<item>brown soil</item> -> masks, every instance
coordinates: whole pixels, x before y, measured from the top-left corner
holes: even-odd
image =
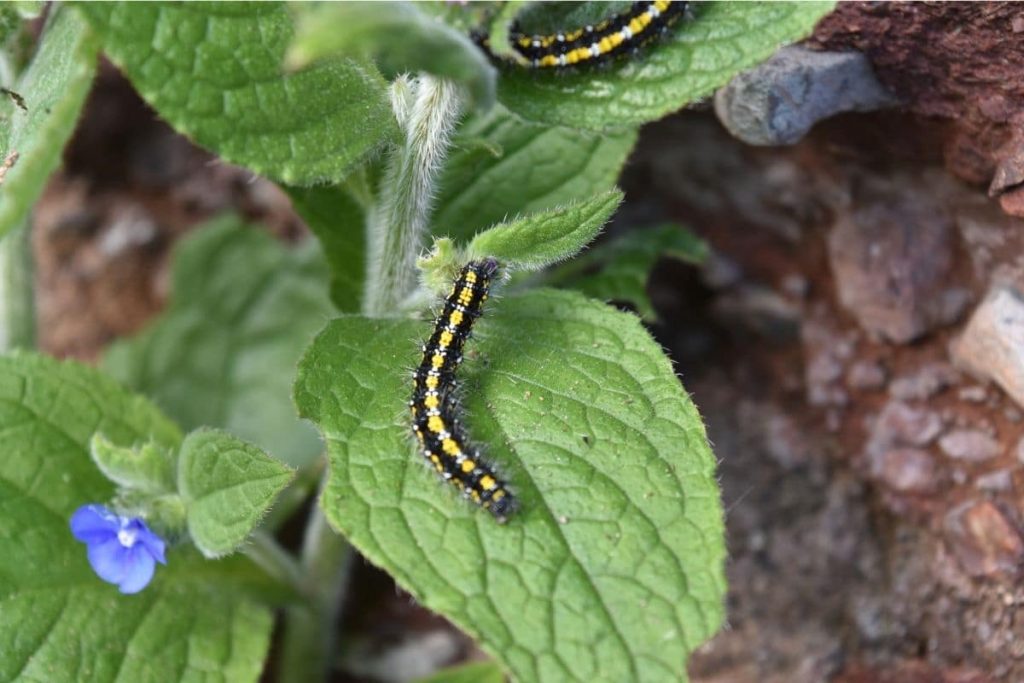
[[[659,270],[653,286],[665,320],[659,333],[680,361],[681,375],[706,418],[721,468],[729,532],[730,627],[694,657],[691,670],[697,681],[1024,680],[1024,650],[1012,607],[1024,596],[1016,584],[1021,555],[1020,463],[1014,453],[1024,430],[1021,408],[995,388],[981,385],[949,365],[947,346],[995,272],[1016,280],[1024,221],[1007,217],[983,192],[949,179],[926,143],[937,127],[909,115],[852,115],[820,126],[808,140],[787,149],[750,149],[730,138],[709,114],[687,114],[646,128],[625,182],[628,200],[658,205],[669,216],[696,229],[717,249],[702,286],[669,267]],[[909,244],[888,267],[917,273],[926,263],[947,262],[940,278],[917,278],[929,287],[917,299],[895,300],[881,324],[910,319],[921,305],[959,291],[959,303],[937,319],[926,319],[925,330],[911,342],[894,342],[868,331],[839,301],[836,264],[848,262],[857,242],[829,242],[838,225],[864,215],[893,229],[874,239],[909,230]],[[996,453],[982,461],[958,460],[942,453],[935,442],[956,429],[972,429],[989,436]],[[928,414],[934,424],[925,427],[900,414],[881,421],[882,408],[894,403]],[[919,449],[889,449],[893,431],[923,440]]]

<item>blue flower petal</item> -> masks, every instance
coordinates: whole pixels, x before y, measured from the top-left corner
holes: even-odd
[[[137,542],[140,542],[154,559],[162,564],[166,565],[165,552],[166,545],[164,540],[150,530],[140,519],[139,523],[141,527],[138,533]]]
[[[117,535],[120,525],[119,517],[102,505],[91,504],[80,507],[72,516],[70,522],[71,531],[77,540],[90,544],[101,543]]]
[[[109,583],[118,584],[125,578],[127,566],[127,557],[129,550],[122,545],[116,536],[99,544],[90,544],[87,548],[87,553],[90,564],[98,576]]]
[[[124,594],[134,594],[146,587],[153,577],[155,568],[155,559],[143,544],[138,544],[126,550],[123,566],[125,571],[122,579],[119,583],[120,592]]]

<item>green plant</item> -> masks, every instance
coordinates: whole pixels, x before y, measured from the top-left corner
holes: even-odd
[[[426,605],[461,626],[518,681],[681,680],[688,654],[717,630],[723,621],[725,547],[714,463],[701,420],[660,348],[637,319],[580,293],[633,302],[650,319],[643,283],[656,255],[668,251],[699,260],[703,246],[678,228],[638,233],[594,248],[582,261],[556,267],[590,244],[623,198],[613,184],[641,126],[703,96],[811,28],[830,5],[714,2],[641,58],[601,71],[550,77],[495,69],[465,36],[479,7],[338,4],[312,8],[271,3],[96,3],[53,6],[31,59],[21,68],[13,47],[22,19],[13,6],[0,8],[6,87],[20,96],[0,99],[0,156],[9,161],[0,188],[0,234],[4,239],[4,327],[25,322],[22,225],[71,134],[102,50],[166,122],[218,155],[282,183],[318,240],[292,250],[228,217],[183,243],[176,253],[172,304],[146,332],[112,346],[99,369],[13,350],[0,363],[0,680],[258,680],[270,643],[273,608],[286,611],[278,671],[281,680],[318,681],[328,669],[350,544]],[[482,323],[462,375],[471,431],[510,478],[523,507],[504,527],[442,489],[415,455],[401,414],[411,388],[406,375],[430,326],[418,315],[444,291],[464,261],[495,257],[513,277]],[[139,595],[122,596],[94,576],[67,526],[73,510],[88,503],[110,503],[124,516],[141,516],[170,543],[166,565]],[[284,552],[273,536],[281,520],[321,489],[299,557]],[[430,680],[501,680],[498,666],[479,665]],[[494,21],[496,36],[519,5],[510,2]],[[30,332],[6,340],[28,348]]]

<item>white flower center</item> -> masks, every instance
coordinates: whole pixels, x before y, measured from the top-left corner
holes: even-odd
[[[133,547],[137,539],[137,531],[132,529],[123,528],[119,530],[117,535],[119,541],[123,547],[128,548]]]

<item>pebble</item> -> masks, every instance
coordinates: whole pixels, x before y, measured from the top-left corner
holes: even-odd
[[[869,448],[874,452],[883,451],[895,446],[925,446],[936,438],[941,432],[943,428],[942,420],[936,412],[923,408],[916,408],[898,400],[890,400],[881,411],[873,427],[869,441]]]
[[[983,386],[977,385],[972,385],[974,386],[965,387],[959,390],[958,396],[961,400],[974,403],[982,403],[987,399],[988,395],[986,390]]]
[[[987,577],[1016,574],[1024,556],[1024,541],[1018,531],[997,506],[989,501],[963,503],[946,514],[943,524],[944,536],[947,546],[967,573],[975,577]]]
[[[959,378],[959,374],[949,363],[931,363],[922,367],[914,374],[895,379],[889,386],[889,393],[894,397],[906,400],[923,400],[931,397],[955,383]]]
[[[1001,469],[979,476],[975,481],[975,486],[979,489],[985,491],[998,492],[1009,491],[1012,487],[1012,472],[1008,469]]]
[[[998,441],[991,436],[980,430],[974,429],[957,429],[942,436],[939,442],[939,448],[948,456],[955,459],[976,462],[988,460],[998,455],[1002,449]]]
[[[989,292],[973,313],[963,333],[952,345],[950,351],[954,362],[982,378],[992,380],[1001,386],[1019,406],[1024,407],[1024,294],[1008,284],[997,284]]]
[[[883,388],[887,379],[887,374],[885,368],[879,363],[871,361],[861,360],[852,364],[847,373],[846,382],[850,388],[860,390],[875,390]]]
[[[916,448],[895,448],[878,453],[872,460],[872,474],[894,491],[905,493],[929,493],[937,490],[938,476],[934,458],[927,450]]]

